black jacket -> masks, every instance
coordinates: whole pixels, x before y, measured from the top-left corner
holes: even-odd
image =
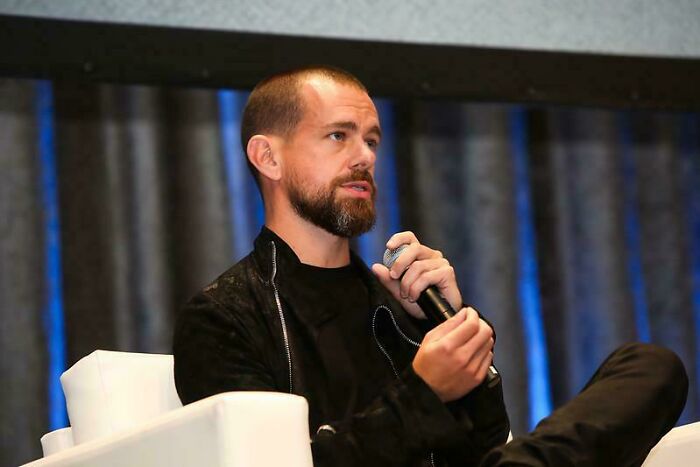
[[[477,388],[459,401],[444,405],[412,369],[411,362],[425,331],[424,323],[409,316],[381,285],[358,257],[352,254],[352,261],[360,267],[370,296],[374,341],[386,360],[386,371],[384,377],[352,382],[364,395],[351,400],[337,400],[338,387],[331,372],[342,349],[335,351],[326,344],[319,346],[323,333],[341,331],[332,327],[333,317],[304,312],[306,303],[303,287],[296,287],[294,272],[299,260],[289,246],[264,227],[255,242],[255,250],[194,297],[178,315],[174,341],[175,379],[178,394],[185,404],[222,392],[237,390],[264,390],[289,392],[303,396],[308,400],[314,465],[321,466],[395,465],[399,466],[430,465],[431,456],[435,465],[476,465],[487,450],[505,442],[509,429],[500,384],[493,389]]]

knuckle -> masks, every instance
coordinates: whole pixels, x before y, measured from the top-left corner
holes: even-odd
[[[449,354],[450,354],[449,348],[445,342],[441,340],[436,343],[436,350],[441,356],[445,356]]]
[[[473,321],[470,321],[466,322],[465,326],[467,326],[467,330],[472,334],[477,334],[479,331],[479,327],[478,322],[476,322],[472,320]]]
[[[469,365],[466,370],[466,372],[469,377],[473,379],[477,378],[478,372],[478,368],[474,365]]]
[[[468,367],[468,365],[472,356],[470,353],[465,352],[461,351],[463,352],[456,353],[454,359],[455,357],[455,362],[461,367]]]
[[[478,333],[484,341],[485,342],[489,340],[492,336],[492,331],[490,327],[486,326],[480,325]]]

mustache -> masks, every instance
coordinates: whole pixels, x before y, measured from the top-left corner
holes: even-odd
[[[342,185],[349,182],[360,181],[364,181],[370,184],[373,193],[376,191],[376,188],[372,174],[366,170],[353,170],[350,174],[346,176],[338,177],[334,180],[332,185],[334,188]]]

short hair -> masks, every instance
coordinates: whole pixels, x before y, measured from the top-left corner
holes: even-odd
[[[327,78],[335,82],[355,87],[367,93],[365,86],[352,74],[342,69],[326,65],[317,65],[299,68],[275,74],[259,82],[252,91],[243,110],[241,126],[241,143],[248,166],[259,187],[260,184],[259,175],[257,170],[247,157],[247,144],[252,136],[266,133],[284,137],[291,135],[304,115],[304,104],[300,91],[305,78],[316,76]]]

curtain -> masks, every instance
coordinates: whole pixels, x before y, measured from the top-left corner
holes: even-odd
[[[455,267],[463,296],[493,323],[497,333],[496,364],[502,375],[514,433],[525,432],[550,411],[575,395],[610,351],[624,342],[637,340],[669,346],[681,356],[691,377],[691,390],[682,423],[698,420],[697,355],[700,318],[700,115],[665,113],[456,102],[378,99],[384,135],[376,172],[379,216],[376,229],[352,242],[367,263],[380,260],[386,239],[397,230],[414,230],[424,243],[442,250]],[[57,378],[61,371],[96,349],[169,353],[175,311],[195,292],[248,252],[263,220],[260,199],[242,153],[237,133],[245,92],[0,79],[0,377],[3,381],[0,400],[0,465],[16,465],[41,456],[39,436],[67,424]]]

